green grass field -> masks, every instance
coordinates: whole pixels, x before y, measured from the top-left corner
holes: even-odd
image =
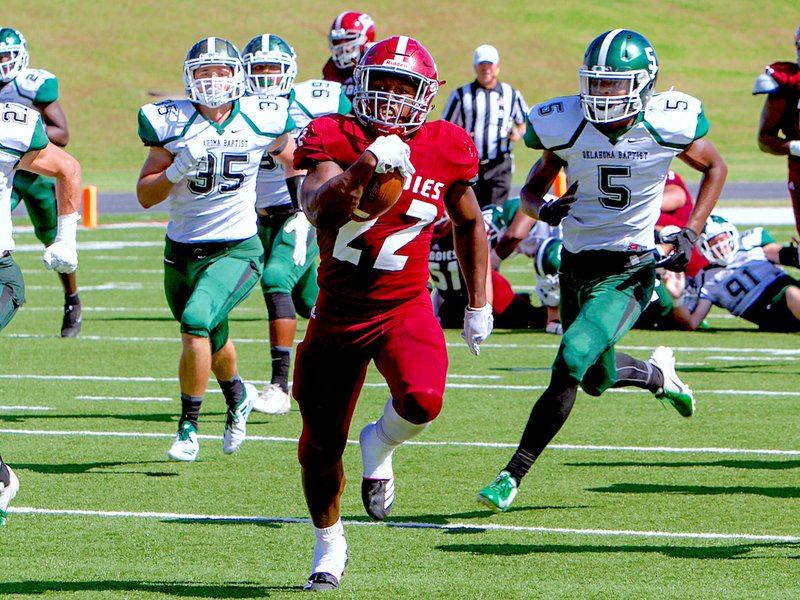
[[[714,311],[711,330],[693,333],[633,331],[620,348],[645,359],[659,343],[675,347],[679,371],[696,392],[699,412],[689,420],[663,408],[649,393],[613,391],[596,400],[580,393],[571,418],[526,479],[510,512],[494,516],[475,502],[476,492],[491,480],[513,452],[532,403],[547,381],[558,338],[538,333],[495,331],[477,360],[469,354],[455,330],[447,334],[451,362],[444,412],[428,431],[395,454],[398,496],[389,523],[370,524],[359,499],[360,454],[355,443],[344,454],[350,481],[342,502],[351,561],[338,598],[790,598],[800,589],[798,508],[800,461],[797,432],[800,412],[797,335],[765,334]],[[180,342],[161,290],[163,228],[131,226],[79,231],[84,327],[79,339],[59,339],[60,289],[55,276],[42,270],[39,246],[29,231],[17,232],[17,259],[25,273],[29,300],[2,334],[5,359],[0,370],[0,450],[21,478],[21,488],[0,538],[0,598],[27,598],[281,598],[298,594],[310,568],[313,539],[302,495],[296,453],[301,420],[295,404],[289,416],[252,415],[243,449],[228,457],[221,452],[224,402],[213,383],[200,421],[201,453],[195,464],[178,464],[165,459],[179,414],[176,373]],[[268,376],[267,320],[261,294],[254,294],[233,313],[231,328],[244,378],[262,385]],[[362,425],[378,417],[388,391],[377,372],[370,371],[349,438],[355,441]],[[518,256],[502,268],[518,289],[533,289],[529,262]],[[777,239],[788,239],[790,227],[774,228]]]
[[[710,135],[730,165],[730,180],[784,180],[785,159],[760,153],[754,140],[764,97],[751,96],[753,81],[769,62],[793,59],[792,37],[798,21],[797,6],[785,0],[706,0],[643,0],[634,4],[619,0],[596,3],[573,0],[556,3],[534,3],[515,0],[490,4],[476,0],[445,0],[399,4],[385,0],[375,0],[364,7],[376,21],[379,38],[401,33],[420,39],[436,58],[441,78],[447,79],[432,115],[440,115],[449,92],[472,78],[471,51],[482,42],[497,45],[503,61],[501,77],[520,88],[530,105],[554,96],[578,92],[577,69],[588,41],[605,30],[623,26],[641,31],[654,45],[662,64],[657,89],[674,87],[703,99],[712,126]],[[182,62],[190,45],[209,34],[227,37],[241,48],[255,35],[268,31],[284,36],[298,51],[299,79],[317,78],[328,53],[326,34],[333,18],[341,11],[357,8],[352,2],[314,0],[238,1],[221,7],[203,6],[189,0],[174,0],[166,4],[157,0],[7,0],[3,5],[3,24],[21,29],[28,39],[32,66],[50,70],[60,78],[62,101],[73,133],[70,148],[83,164],[85,183],[97,185],[101,192],[133,190],[145,151],[135,132],[138,107],[154,100],[153,94],[183,95]],[[516,181],[520,183],[539,154],[518,146]],[[682,175],[692,171],[679,166]]]

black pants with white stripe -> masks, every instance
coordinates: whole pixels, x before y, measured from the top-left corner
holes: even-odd
[[[479,167],[478,181],[473,188],[481,208],[491,204],[503,205],[508,198],[511,186],[513,158],[508,154],[496,160],[482,161]]]

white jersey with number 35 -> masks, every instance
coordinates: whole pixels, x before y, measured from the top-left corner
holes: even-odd
[[[287,100],[280,98],[246,97],[235,101],[233,111],[229,118],[222,124],[211,122],[200,114],[189,100],[172,100],[159,102],[141,107],[139,114],[139,135],[145,145],[162,147],[177,156],[189,139],[202,138],[208,156],[174,186],[168,198],[170,205],[170,221],[167,228],[167,236],[174,241],[184,243],[208,241],[226,241],[246,239],[255,235],[257,231],[255,212],[256,190],[256,177],[264,150],[281,135],[294,129],[294,124],[289,115]]]
[[[564,246],[570,252],[601,249],[620,251],[641,251],[654,249],[654,227],[659,215],[664,187],[671,160],[708,131],[708,124],[700,100],[676,91],[655,94],[630,128],[612,138],[584,119],[577,96],[559,97],[533,107],[528,116],[530,126],[524,138],[529,147],[549,150],[564,161],[569,186],[578,181],[577,200],[563,222]]]

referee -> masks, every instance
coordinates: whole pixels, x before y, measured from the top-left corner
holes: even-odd
[[[492,45],[480,45],[474,52],[473,61],[476,78],[473,82],[465,84],[452,92],[445,107],[442,118],[464,128],[472,137],[477,148],[480,161],[478,180],[474,190],[481,208],[490,204],[503,204],[509,196],[513,167],[513,143],[521,138],[525,130],[525,121],[528,108],[521,93],[510,85],[499,81],[500,61],[498,50]]]

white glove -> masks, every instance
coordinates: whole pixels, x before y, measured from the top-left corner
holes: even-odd
[[[794,140],[789,142],[789,149],[790,155],[795,156],[795,157],[800,156],[800,140]]]
[[[203,140],[198,137],[194,137],[186,141],[185,145],[175,156],[172,164],[166,169],[165,174],[168,180],[174,184],[178,182],[194,169],[201,160],[207,158],[207,152]]]
[[[465,310],[464,325],[464,329],[461,334],[462,338],[466,341],[468,348],[473,355],[478,356],[480,353],[480,344],[491,334],[493,327],[493,318],[491,304],[487,304],[480,308],[473,308],[468,306]]]
[[[60,273],[71,273],[78,269],[78,259],[76,245],[76,238],[77,224],[80,219],[79,213],[75,212],[70,214],[58,216],[56,239],[50,246],[46,247],[42,258],[44,265],[47,270],[53,269]]]
[[[378,159],[378,164],[375,169],[375,172],[380,174],[389,172],[393,170],[398,170],[403,177],[407,177],[416,171],[410,160],[410,148],[396,133],[388,136],[378,137],[366,150],[372,153]]]
[[[307,241],[310,225],[304,213],[299,210],[293,217],[289,219],[284,228],[284,232],[294,234],[295,240],[292,258],[295,265],[300,266],[304,264],[306,260],[307,248]]]

